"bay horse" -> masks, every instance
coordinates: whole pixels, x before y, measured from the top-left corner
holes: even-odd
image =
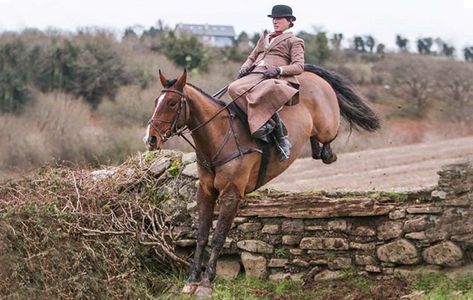
[[[234,111],[224,102],[213,97],[187,81],[187,73],[185,69],[178,79],[168,80],[159,70],[159,77],[163,88],[156,100],[153,114],[149,122],[144,140],[150,150],[160,149],[165,141],[174,135],[181,135],[186,129],[190,132],[195,145],[198,168],[199,184],[196,198],[198,206],[199,224],[195,253],[189,277],[182,292],[199,296],[209,296],[212,292],[211,283],[216,274],[216,263],[240,203],[244,200],[245,194],[253,191],[259,187],[258,180],[259,169],[262,156],[257,144],[251,137],[248,127],[236,117]],[[265,175],[260,184],[267,183],[288,168],[301,153],[305,144],[310,140],[313,158],[319,159],[328,164],[336,160],[336,156],[330,148],[330,144],[337,136],[340,124],[340,116],[344,117],[352,128],[373,131],[380,127],[380,121],[375,112],[355,93],[350,84],[337,74],[313,65],[305,65],[305,72],[298,76],[300,84],[298,104],[284,107],[280,112],[281,117],[286,125],[290,141],[293,146],[290,157],[281,162],[272,148]],[[217,223],[211,244],[211,254],[205,270],[202,275],[202,255],[207,244],[217,198],[220,206]]]

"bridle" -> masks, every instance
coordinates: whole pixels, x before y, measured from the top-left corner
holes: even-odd
[[[185,125],[181,128],[178,128],[178,123],[180,119],[182,111],[185,110],[185,118],[184,123],[187,123],[189,116],[189,110],[187,105],[186,97],[184,93],[175,89],[165,88],[161,90],[161,93],[167,92],[171,92],[180,95],[180,99],[178,108],[176,113],[171,121],[164,120],[158,119],[154,119],[154,114],[148,122],[148,125],[152,127],[156,131],[160,137],[162,143],[166,142],[170,138],[176,135],[183,136],[183,132],[187,129],[187,125]],[[157,127],[153,122],[160,123],[166,123],[171,125],[167,131],[163,133]]]
[[[171,121],[157,119],[151,118],[148,123],[159,135],[163,144],[165,142],[170,138],[174,136],[180,136],[194,149],[197,157],[197,162],[213,173],[215,167],[222,165],[235,158],[250,153],[256,152],[261,153],[261,150],[254,148],[246,148],[241,146],[236,134],[232,121],[236,116],[230,111],[229,107],[234,104],[235,101],[248,92],[264,80],[264,78],[258,82],[223,107],[207,120],[193,128],[192,129],[188,128],[187,123],[190,117],[190,113],[186,96],[183,92],[175,89],[167,88],[162,89],[160,93],[167,92],[175,93],[181,96],[178,109],[174,117]],[[199,157],[199,152],[195,145],[184,135],[189,132],[192,135],[197,130],[202,128],[213,120],[224,110],[229,111],[229,128],[227,134],[223,137],[223,141],[218,148],[217,152],[214,157],[207,161]],[[222,159],[217,159],[230,138],[232,135],[237,146],[237,151]],[[166,132],[162,133],[154,124],[154,122],[172,124]],[[185,110],[185,120],[184,125],[180,128],[177,127],[183,110]]]

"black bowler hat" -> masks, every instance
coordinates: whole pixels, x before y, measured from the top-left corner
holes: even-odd
[[[273,6],[271,13],[268,17],[273,18],[291,18],[292,21],[295,21],[296,19],[297,18],[292,15],[292,8],[286,5],[277,5]]]

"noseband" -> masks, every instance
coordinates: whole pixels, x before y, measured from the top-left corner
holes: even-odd
[[[153,119],[153,117],[148,121],[148,125],[150,125],[159,135],[161,139],[162,143],[166,142],[169,138],[175,135],[181,135],[180,133],[185,130],[185,126],[182,128],[178,128],[178,123],[181,113],[184,108],[185,112],[186,123],[189,118],[186,97],[183,92],[173,89],[165,88],[161,90],[161,93],[166,92],[172,92],[177,94],[181,96],[178,109],[174,117],[171,121],[157,119]],[[166,123],[171,124],[170,128],[163,134],[154,124],[154,122],[159,123]]]

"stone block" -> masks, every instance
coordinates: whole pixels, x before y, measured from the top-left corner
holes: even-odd
[[[367,237],[371,237],[376,235],[376,231],[373,229],[369,227],[365,226],[359,226],[353,229],[352,228],[351,234],[357,236]]]
[[[306,268],[305,267],[309,266],[309,262],[305,260],[299,259],[293,259],[291,263],[296,266],[302,267]]]
[[[273,253],[274,247],[271,245],[259,240],[242,240],[244,241],[239,241],[237,242],[237,246],[238,248],[249,252],[260,253],[270,254]]]
[[[415,232],[407,233],[405,236],[405,238],[417,240],[422,240],[426,239],[426,235],[425,231],[420,231],[422,232]]]
[[[409,232],[422,231],[426,229],[430,223],[427,216],[420,216],[405,221],[404,224],[403,229],[405,232]]]
[[[292,248],[294,249],[289,249],[289,253],[296,256],[299,256],[304,254],[304,250],[296,248]]]
[[[381,273],[381,267],[374,265],[366,265],[365,268],[366,271],[372,273]]]
[[[300,249],[327,250],[348,250],[349,248],[347,239],[341,238],[328,238],[310,237],[306,237],[301,240],[300,245]]]
[[[393,242],[380,246],[377,250],[377,255],[380,260],[385,262],[389,262],[399,264],[415,264],[418,260],[418,255],[416,247],[410,242],[404,239],[400,239]]]
[[[346,220],[336,219],[338,220],[333,220],[328,222],[327,227],[328,230],[332,231],[336,231],[343,232],[347,231],[348,226]]]
[[[391,211],[389,214],[389,218],[392,220],[396,220],[405,218],[406,214],[406,213],[405,209],[398,209]]]
[[[305,230],[308,231],[320,231],[324,230],[324,227],[320,225],[307,225],[306,227],[305,225]]]
[[[376,265],[377,263],[376,259],[373,256],[369,255],[356,254],[355,257],[355,264],[358,265]]]
[[[352,262],[351,258],[347,257],[338,257],[328,262],[328,265],[329,269],[333,270],[346,269],[351,267],[352,266]]]
[[[251,253],[246,252],[242,252],[241,256],[241,260],[244,267],[246,277],[253,277],[261,279],[265,279],[267,276],[267,261],[265,257],[251,254]]]
[[[260,223],[243,223],[239,225],[238,224],[238,229],[242,232],[244,233],[251,232],[259,231],[262,227],[262,224]]]
[[[326,281],[331,280],[339,279],[344,277],[343,273],[340,271],[338,271],[324,270],[315,275],[313,280],[316,282]]]
[[[266,226],[265,224],[261,230],[262,233],[273,234],[277,234],[279,231],[279,225],[275,224],[267,224]]]
[[[400,237],[402,233],[403,229],[403,223],[400,221],[387,221],[380,225],[377,229],[378,233],[377,236],[379,240],[387,240]]]
[[[288,259],[272,258],[269,262],[268,267],[285,267],[287,265],[288,261]]]
[[[349,243],[350,249],[353,249],[362,250],[366,251],[373,250],[376,248],[376,244],[374,243],[365,243],[351,242]]]
[[[446,241],[428,248],[423,251],[423,258],[428,264],[446,266],[456,266],[460,264],[463,258],[463,251],[454,243],[450,241]]]
[[[290,279],[291,275],[290,273],[278,272],[269,275],[269,280],[274,281],[281,281],[286,279]]]
[[[216,272],[217,276],[228,279],[235,279],[239,273],[241,268],[241,265],[238,259],[222,258],[224,259],[219,259],[217,262]]]
[[[304,230],[304,225],[303,220],[299,219],[295,220],[288,220],[283,222],[281,226],[281,230],[285,233],[303,232]]]
[[[233,223],[239,224],[248,222],[248,218],[246,217],[235,217],[233,221]]]
[[[282,244],[285,245],[298,245],[302,238],[301,236],[291,235],[286,235],[282,236]]]
[[[437,214],[442,212],[442,211],[441,207],[432,206],[428,206],[424,205],[425,206],[411,206],[406,209],[408,213],[413,214]]]

